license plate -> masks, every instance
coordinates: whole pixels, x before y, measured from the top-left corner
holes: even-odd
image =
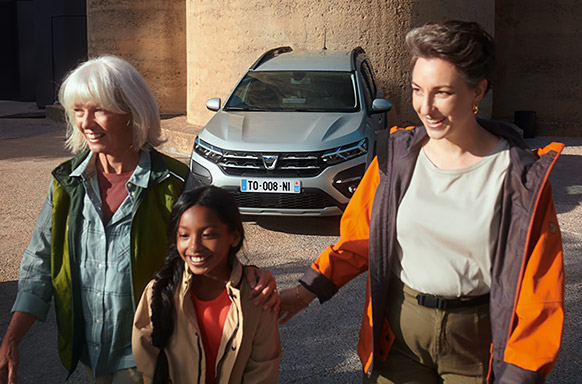
[[[300,180],[282,179],[241,179],[240,186],[241,192],[252,192],[275,193],[301,193],[301,184]]]

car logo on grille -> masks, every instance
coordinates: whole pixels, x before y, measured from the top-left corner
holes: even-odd
[[[273,170],[275,169],[278,158],[278,156],[276,155],[262,155],[263,163],[266,169],[269,170]]]

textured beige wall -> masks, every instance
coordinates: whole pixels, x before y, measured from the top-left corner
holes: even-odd
[[[214,114],[206,110],[205,101],[212,97],[220,97],[224,100],[244,72],[264,51],[278,46],[289,45],[296,49],[319,49],[323,47],[324,31],[327,31],[327,49],[349,49],[361,45],[370,56],[381,86],[385,91],[386,96],[394,105],[393,111],[389,113],[389,124],[418,123],[417,119],[410,105],[408,66],[409,59],[403,45],[404,37],[407,31],[428,21],[444,21],[450,19],[459,19],[476,21],[484,25],[492,34],[494,25],[494,0],[467,1],[463,0],[443,0],[439,2],[391,0],[371,0],[365,1],[343,0],[283,0],[279,1],[253,0],[187,0],[187,9],[188,121],[195,124],[205,124]],[[485,114],[491,108],[484,103]]]
[[[121,56],[137,68],[149,84],[163,113],[184,113],[186,108],[186,0],[140,0],[136,1],[122,0],[111,1],[103,0],[87,0],[88,47],[90,57],[107,53]]]
[[[582,59],[582,2],[575,0],[497,0],[496,5],[496,34],[504,38],[496,39],[498,59],[497,83],[494,94],[494,117],[512,119],[515,110],[536,110],[537,120],[536,129],[538,135],[582,136],[582,109],[579,104],[582,99],[582,72],[580,63]]]
[[[582,73],[578,64],[582,58],[582,33],[579,27],[582,21],[582,2],[575,0],[443,0],[436,2],[417,0],[278,0],[164,0],[87,0],[89,51],[90,56],[106,53],[119,55],[134,64],[150,84],[163,112],[176,113],[187,111],[188,121],[199,125],[206,123],[213,114],[205,109],[205,100],[217,96],[224,100],[238,79],[261,53],[276,46],[290,45],[295,49],[321,49],[325,30],[328,49],[349,49],[359,45],[367,51],[372,60],[381,85],[395,109],[389,114],[389,124],[419,123],[410,105],[408,57],[403,45],[404,35],[410,28],[427,22],[460,19],[477,21],[497,37],[498,67],[494,92],[480,106],[482,116],[511,120],[515,110],[533,110],[537,112],[537,135],[582,135],[582,110],[578,105],[582,97]]]

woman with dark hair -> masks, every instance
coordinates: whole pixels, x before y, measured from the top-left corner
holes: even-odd
[[[247,296],[251,288],[242,277],[242,267],[236,256],[244,242],[244,231],[239,210],[233,197],[226,191],[216,187],[209,186],[183,193],[174,205],[168,228],[169,249],[163,266],[146,288],[135,315],[132,342],[135,361],[146,383],[242,383],[276,383],[281,351],[276,314],[254,306]]]
[[[412,104],[423,125],[379,134],[377,158],[371,164],[342,217],[340,241],[325,250],[301,279],[297,287],[282,292],[281,318],[283,323],[317,297],[322,302],[328,300],[346,283],[362,272],[368,271],[366,302],[358,348],[367,383],[542,383],[555,363],[562,335],[564,279],[561,239],[548,176],[563,147],[558,142],[532,152],[513,128],[501,123],[476,118],[479,104],[490,85],[494,61],[492,38],[475,22],[450,21],[442,24],[428,24],[410,31],[405,40],[412,57]]]
[[[156,101],[145,80],[131,64],[118,57],[106,55],[83,62],[67,75],[60,89],[59,99],[64,108],[67,121],[67,147],[76,155],[53,170],[48,195],[21,263],[17,297],[12,310],[14,314],[0,346],[0,384],[16,382],[19,357],[18,345],[37,318],[44,321],[53,297],[57,319],[60,361],[71,374],[80,362],[87,367],[93,380],[99,383],[141,383],[141,376],[135,369],[130,342],[134,308],[145,286],[162,264],[167,247],[166,229],[172,206],[182,191],[195,183],[186,165],[157,151],[155,147],[163,143],[159,112]],[[254,282],[257,274],[263,276],[254,293],[264,292],[259,301],[266,301],[275,288],[274,280],[268,271],[246,268],[244,273]],[[275,292],[270,303],[277,302],[278,296]]]

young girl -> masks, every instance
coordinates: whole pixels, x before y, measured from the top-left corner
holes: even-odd
[[[175,204],[169,221],[168,238],[171,243],[163,266],[144,291],[134,318],[132,347],[137,369],[143,373],[145,383],[276,383],[281,355],[281,350],[276,313],[256,307],[249,299],[249,286],[242,276],[242,266],[236,256],[244,241],[244,230],[236,202],[228,192],[216,187],[208,186],[181,194]]]

